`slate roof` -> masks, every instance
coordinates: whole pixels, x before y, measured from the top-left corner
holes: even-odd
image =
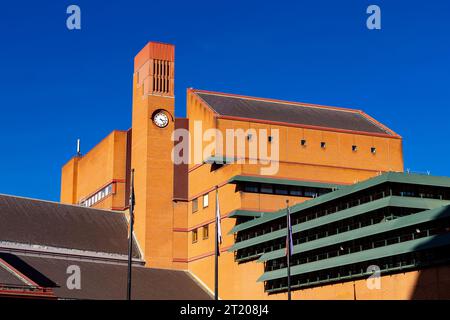
[[[109,263],[46,257],[4,253],[0,252],[0,257],[40,286],[51,290],[55,296],[61,299],[88,299],[121,300],[126,299],[127,269],[126,264]],[[198,283],[192,279],[190,275],[184,271],[156,269],[152,269],[139,266],[134,266],[132,274],[132,299],[151,300],[206,300],[211,299],[208,293],[202,289]],[[67,268],[72,265],[80,267],[80,289],[69,289],[66,284],[68,277]]]
[[[128,227],[124,213],[83,207],[4,195],[0,195],[0,269],[0,297],[14,294],[18,296],[38,298],[85,299],[126,299]],[[199,300],[210,299],[210,295],[186,271],[153,269],[139,265],[144,263],[139,254],[139,250],[135,242],[132,284],[132,299],[168,300],[187,299]],[[72,265],[79,266],[81,275],[81,289],[70,290],[66,284],[69,275],[67,268]],[[30,284],[19,279],[30,279]]]
[[[194,90],[195,94],[201,98],[214,112],[221,116],[251,119],[266,121],[323,128],[364,132],[374,134],[391,135],[395,135],[392,131],[369,117],[362,112],[358,110],[322,106],[283,101],[218,93],[204,91],[198,90]]]
[[[4,195],[0,195],[0,241],[6,241],[15,243],[30,244],[96,252],[102,252],[114,254],[127,255],[128,249],[128,230],[126,218],[123,213],[95,209],[18,197]],[[135,257],[139,256],[136,245],[134,249]]]

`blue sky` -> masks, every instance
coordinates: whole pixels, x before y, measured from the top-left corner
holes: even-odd
[[[53,200],[59,200],[61,166],[74,155],[77,137],[81,138],[83,151],[88,150],[114,129],[128,129],[131,122],[131,85],[134,55],[150,40],[176,44],[176,116],[185,116],[185,93],[187,87],[362,109],[403,136],[405,168],[421,172],[430,170],[432,174],[450,176],[449,160],[450,76],[450,1],[442,1],[313,1],[254,1],[238,0],[216,1],[81,1],[41,0],[37,1],[4,2],[0,8],[0,151],[0,193],[11,194]],[[366,27],[366,7],[371,4],[380,5],[382,14],[382,29],[370,31]],[[66,7],[75,3],[81,7],[81,30],[69,31],[66,27]]]

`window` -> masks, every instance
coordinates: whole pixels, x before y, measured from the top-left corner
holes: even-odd
[[[244,190],[245,192],[258,193],[258,185],[253,183],[246,183],[244,187]]]
[[[268,136],[268,142],[272,142],[273,139],[272,136]]]
[[[314,198],[317,197],[317,193],[316,190],[310,188],[306,188],[304,192],[304,196],[306,197],[310,197]]]
[[[375,147],[371,147],[371,152],[372,154],[376,154],[376,148]]]
[[[205,225],[207,226],[203,226],[203,239],[205,240],[209,238],[209,225]]]
[[[88,198],[84,200],[80,203],[82,206],[89,207],[93,206],[93,205],[107,197],[109,195],[114,193],[113,191],[114,183],[112,183],[100,190],[95,193]]]
[[[266,184],[262,184],[261,187],[261,193],[267,193],[271,194],[273,193],[273,189],[272,185]]]
[[[302,195],[302,191],[301,188],[297,187],[291,187],[290,190],[290,195],[296,196],[300,196]]]
[[[287,187],[281,186],[276,186],[275,189],[275,194],[282,195],[286,195],[288,194],[288,190]]]
[[[303,139],[301,141],[301,146],[306,146],[306,141],[307,140]]]
[[[357,151],[357,146],[356,145],[352,145],[352,151],[355,152]]]
[[[192,232],[192,243],[196,243],[198,240],[198,230],[196,229],[195,228]]]
[[[252,138],[252,134],[248,134],[247,136],[247,140],[250,141]]]
[[[209,206],[209,194],[205,194],[203,197],[203,208],[205,208]]]
[[[325,142],[321,142],[320,144],[322,149],[323,147],[323,149],[326,148],[326,143]]]
[[[198,211],[198,198],[197,198],[193,200],[192,203],[192,213],[194,213]]]

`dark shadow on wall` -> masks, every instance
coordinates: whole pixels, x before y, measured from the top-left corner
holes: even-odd
[[[0,252],[0,258],[4,260],[18,271],[40,286],[46,288],[54,288],[58,286],[56,283],[51,280],[17,256],[9,253]]]
[[[436,228],[433,232],[434,234],[430,240],[416,247],[419,267],[419,274],[413,291],[410,298],[414,300],[423,300],[427,299],[442,300],[450,300],[450,211],[450,206],[446,206],[442,208],[440,213],[436,219]]]
[[[414,300],[417,299],[421,300],[426,299],[450,300],[450,265],[447,261],[446,265],[445,263],[431,267],[424,267],[420,269],[418,277],[414,288],[410,298]],[[450,247],[446,247],[447,252],[450,252]]]

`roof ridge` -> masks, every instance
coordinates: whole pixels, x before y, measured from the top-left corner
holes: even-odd
[[[38,244],[13,242],[0,240],[0,249],[5,249],[9,251],[26,253],[31,255],[35,255],[53,257],[68,257],[92,261],[123,261],[124,263],[128,260],[128,256],[124,254],[110,252],[86,250],[73,248],[56,247],[54,246]],[[133,257],[133,262],[141,263],[145,262],[139,257]]]
[[[12,198],[21,199],[39,202],[42,202],[56,205],[73,207],[77,208],[90,210],[95,211],[106,212],[114,214],[119,214],[123,215],[123,212],[119,211],[105,209],[99,208],[86,207],[74,204],[68,204],[50,200],[40,199],[22,196],[12,195],[0,193],[0,197]]]

